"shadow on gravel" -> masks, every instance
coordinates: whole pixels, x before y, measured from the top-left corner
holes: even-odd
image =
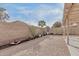
[[[15,46],[20,44],[26,42],[37,39],[37,38],[41,38],[37,36],[38,37],[33,38],[29,38],[25,40],[21,41],[21,43],[17,44],[9,44],[1,46],[0,45],[0,50],[11,47],[11,46]]]
[[[15,45],[8,44],[6,45],[0,46],[0,50],[13,46]]]
[[[27,39],[29,40],[23,40],[21,43],[17,44],[9,44],[1,46],[0,45],[0,50],[11,47],[11,46],[15,46],[28,41],[33,40],[35,39],[29,39],[31,40]]]

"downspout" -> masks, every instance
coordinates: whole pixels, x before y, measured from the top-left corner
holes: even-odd
[[[73,2],[70,8],[66,17],[67,21],[66,24],[67,36],[67,43],[69,46],[69,21],[70,23],[69,19],[69,15],[72,8],[74,4]]]

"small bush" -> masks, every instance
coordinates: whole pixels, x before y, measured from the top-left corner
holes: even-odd
[[[61,22],[55,22],[53,25],[53,27],[61,27]]]

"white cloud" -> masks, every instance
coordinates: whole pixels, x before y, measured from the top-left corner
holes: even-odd
[[[30,13],[34,12],[30,10],[25,7],[20,7],[16,9],[18,10],[18,12],[25,15],[26,16]]]
[[[19,16],[17,17],[13,17],[9,20],[6,21],[8,22],[12,22],[17,21],[21,21],[27,24],[33,25],[37,26],[37,23],[32,22],[34,21],[29,21],[28,19],[24,19]],[[33,19],[32,18],[32,20],[33,20]],[[26,21],[25,22],[25,20],[26,20]]]
[[[30,14],[34,14],[36,16],[37,20],[40,20],[44,18],[44,16],[51,15],[58,15],[54,21],[51,22],[54,22],[58,20],[61,20],[62,19],[63,9],[61,8],[62,9],[56,8],[51,8],[51,6],[45,4],[41,4],[38,8],[39,9],[34,10],[30,10],[25,7],[20,7],[18,8],[18,12],[25,15],[26,16],[28,16]],[[27,23],[31,23],[35,25],[36,25],[34,22],[26,21]],[[53,16],[52,17],[53,19]]]
[[[30,12],[31,13],[38,15],[40,17],[53,13],[54,14],[62,14],[63,9],[62,11],[62,9],[54,8],[54,9],[50,7],[50,6],[45,4],[41,4],[37,10],[30,10],[25,7],[19,7],[18,9],[19,13],[21,13],[27,16]]]

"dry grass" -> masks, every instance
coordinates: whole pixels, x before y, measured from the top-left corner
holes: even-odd
[[[8,23],[4,22],[0,23],[0,45],[8,44],[9,43],[16,40],[24,40],[32,36],[28,28],[28,25],[22,22],[18,21],[10,23]]]
[[[63,34],[63,29],[61,27],[57,27],[55,28],[51,28],[50,33],[57,34]]]

